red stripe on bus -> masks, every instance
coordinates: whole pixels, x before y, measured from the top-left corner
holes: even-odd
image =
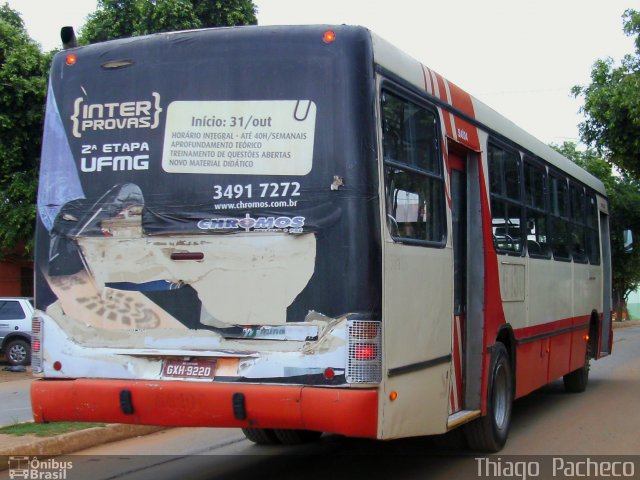
[[[242,384],[217,384],[180,381],[148,381],[97,379],[77,379],[73,380],[37,380],[32,383],[31,392],[33,414],[35,422],[62,421],[79,421],[191,427],[200,426],[217,427],[303,429],[341,434],[347,436],[377,438],[378,391],[370,389],[348,389],[295,386]],[[233,394],[243,394],[247,419],[240,420],[234,415]],[[120,405],[120,393],[124,390],[131,392],[132,414],[124,414]]]
[[[432,78],[435,77],[438,86],[439,96],[440,99],[448,103],[450,103],[448,98],[447,97],[444,79],[441,75],[436,72],[432,70],[430,71],[433,73]]]
[[[458,116],[454,116],[456,135],[456,140],[461,143],[469,147],[476,152],[481,150],[477,127]],[[450,95],[450,104],[456,109],[462,112],[472,119],[475,119],[475,112],[472,101],[471,96],[453,83],[447,81]]]
[[[453,321],[453,333],[452,337],[453,343],[453,367],[452,392],[454,392],[452,405],[453,413],[459,411],[462,407],[463,401],[462,397],[463,395],[462,370],[462,355],[460,347],[461,340],[460,336],[463,329],[462,324],[463,319],[459,316],[454,316]]]
[[[422,71],[424,83],[424,88],[426,93],[433,95],[433,89],[432,89],[430,80],[429,75],[427,72],[427,67],[421,64]]]
[[[451,97],[451,105],[458,110],[462,111],[463,113],[472,118],[475,119],[475,111],[473,105],[471,96],[466,92],[453,83],[448,81],[449,90]]]

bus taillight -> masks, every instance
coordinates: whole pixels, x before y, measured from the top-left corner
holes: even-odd
[[[42,329],[43,321],[41,317],[34,315],[32,318],[32,324],[31,359],[32,373],[42,373],[43,369],[42,367],[43,359],[42,345],[43,333]]]
[[[382,365],[381,344],[381,323],[376,321],[351,320],[347,322],[348,334],[348,356],[346,378],[348,383],[378,383],[381,381]]]
[[[376,345],[368,344],[358,344],[354,346],[353,355],[356,360],[366,360],[368,361],[376,359],[378,354]]]

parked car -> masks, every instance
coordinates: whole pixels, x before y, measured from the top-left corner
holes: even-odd
[[[32,318],[33,310],[32,299],[21,297],[0,297],[0,353],[3,353],[10,365],[15,366],[21,365],[24,366],[29,365],[31,360],[31,338]]]

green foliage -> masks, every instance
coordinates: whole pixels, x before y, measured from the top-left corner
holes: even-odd
[[[18,436],[33,435],[39,437],[49,437],[80,430],[99,427],[103,427],[107,424],[100,423],[78,422],[58,422],[42,423],[27,422],[0,428],[0,435],[11,435]]]
[[[640,284],[640,220],[640,182],[633,178],[623,174],[615,175],[611,164],[605,160],[595,151],[591,149],[579,151],[574,143],[566,142],[561,145],[550,145],[556,150],[588,171],[603,182],[607,191],[609,203],[611,250],[612,258],[612,284],[615,304],[625,303],[629,293],[637,289]],[[627,228],[635,232],[635,243],[633,251],[629,253],[624,251],[623,238],[623,232]]]
[[[623,14],[624,31],[628,36],[636,35],[635,44],[635,54],[626,55],[622,60],[620,66],[615,67],[613,58],[597,60],[592,69],[590,86],[573,86],[572,93],[577,97],[584,96],[584,105],[581,110],[587,118],[580,126],[581,140],[594,148],[609,161],[635,177],[640,179],[640,12],[629,9]]]
[[[99,0],[97,9],[88,19],[81,32],[80,44],[94,43],[113,39],[161,32],[210,27],[256,24],[255,7],[251,0]]]
[[[238,25],[257,25],[256,8],[251,0],[190,0],[194,8],[194,12],[199,20],[202,27],[212,27]]]
[[[14,252],[17,246],[25,245],[27,255],[32,249],[35,220],[35,203],[45,101],[47,72],[50,58],[42,54],[39,47],[28,35],[19,14],[11,9],[6,4],[0,8],[0,219],[0,256]]]
[[[0,19],[6,22],[10,25],[20,30],[24,30],[24,25],[23,21],[18,12],[11,9],[7,3],[3,4],[5,5],[0,6]]]

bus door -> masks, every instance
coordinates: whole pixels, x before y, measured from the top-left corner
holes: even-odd
[[[611,331],[611,312],[612,304],[611,297],[612,285],[611,262],[611,253],[609,240],[610,236],[609,227],[609,217],[607,213],[600,211],[600,231],[602,251],[602,257],[601,262],[603,270],[603,319],[602,317],[599,351],[595,353],[597,359],[611,353],[612,342]]]
[[[452,237],[454,262],[454,289],[452,345],[453,363],[450,400],[450,413],[456,413],[464,408],[464,374],[465,320],[467,287],[466,283],[467,257],[467,191],[466,158],[454,151],[450,143],[448,161],[452,208]]]
[[[448,166],[450,182],[452,217],[452,241],[454,253],[454,301],[452,315],[452,376],[450,396],[450,410],[449,427],[478,415],[480,409],[484,327],[484,246],[482,240],[482,227],[480,176],[480,161],[478,153],[463,147],[457,143],[449,142],[448,149]]]

